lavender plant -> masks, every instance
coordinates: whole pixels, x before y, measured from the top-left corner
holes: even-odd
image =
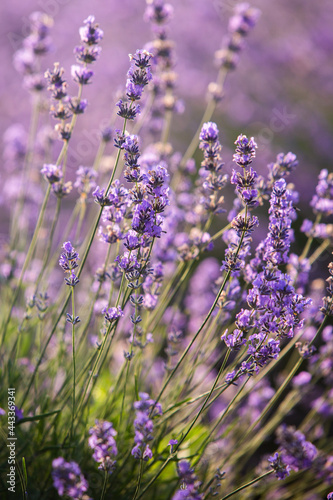
[[[91,14],[79,29],[80,45],[74,48],[76,63],[71,66],[71,82],[65,79],[66,72],[58,62],[43,71],[41,56],[50,51],[51,18],[35,12],[31,17],[31,30],[14,58],[14,64],[23,75],[25,88],[35,96],[28,145],[20,127],[6,133],[15,144],[22,177],[12,211],[1,270],[1,436],[5,445],[0,452],[0,498],[49,499],[193,499],[308,499],[333,498],[333,449],[332,442],[333,264],[324,261],[332,243],[333,174],[322,169],[312,202],[313,218],[305,218],[298,208],[298,188],[287,179],[299,165],[295,153],[281,153],[268,166],[265,176],[256,157],[260,150],[254,137],[238,133],[232,158],[224,154],[227,165],[236,164],[231,173],[222,160],[222,144],[230,148],[218,110],[227,76],[237,67],[244,40],[259,20],[259,10],[244,3],[235,7],[223,47],[215,53],[219,68],[215,83],[209,85],[208,102],[193,139],[175,151],[173,123],[181,120],[182,102],[177,98],[175,48],[167,28],[177,7],[162,0],[148,0],[143,18],[150,23],[155,38],[129,56],[130,64],[121,93],[114,93],[114,112],[104,120],[93,165],[80,165],[74,174],[69,153],[72,137],[78,132],[77,123],[93,104],[82,97],[87,85],[95,83],[90,65],[102,57],[103,32]],[[48,133],[49,145],[58,142],[62,147],[38,149],[37,137],[43,127],[42,100],[56,126]],[[39,212],[33,213],[34,227],[26,219],[32,204],[28,191],[39,189]],[[71,96],[71,85],[77,86],[77,96]]]

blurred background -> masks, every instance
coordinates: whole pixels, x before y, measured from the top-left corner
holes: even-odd
[[[238,68],[228,75],[224,97],[213,117],[219,127],[226,170],[230,171],[234,141],[239,133],[254,135],[259,147],[255,167],[260,173],[265,173],[266,163],[274,160],[277,153],[293,151],[299,159],[299,166],[291,178],[303,196],[298,207],[306,212],[315,188],[317,176],[321,168],[330,168],[332,155],[333,110],[331,105],[333,94],[333,2],[329,0],[308,1],[300,0],[272,2],[268,0],[256,0],[250,4],[261,10],[261,16],[255,28],[246,39],[246,47],[242,52]],[[31,106],[31,95],[22,85],[22,78],[13,65],[13,55],[21,46],[23,38],[28,34],[29,16],[33,11],[39,10],[55,18],[52,30],[53,49],[43,60],[43,70],[51,68],[56,60],[66,69],[65,75],[70,82],[70,68],[74,61],[73,49],[79,42],[78,30],[86,16],[93,14],[104,31],[101,57],[94,66],[95,75],[92,85],[86,86],[84,97],[88,99],[88,110],[80,119],[71,146],[77,154],[73,154],[68,163],[69,172],[81,165],[91,165],[97,150],[97,135],[102,123],[106,123],[114,109],[116,92],[124,87],[129,64],[128,54],[145,45],[152,37],[149,25],[143,19],[146,4],[145,0],[95,0],[1,0],[0,31],[1,35],[0,54],[2,65],[0,80],[1,138],[12,124],[20,123],[28,132]],[[176,44],[177,95],[184,102],[184,113],[174,117],[171,141],[183,153],[198,125],[204,108],[208,82],[215,81],[217,70],[214,64],[214,52],[221,47],[227,31],[228,21],[237,2],[233,0],[170,0],[174,8],[174,17],[170,24],[170,37]],[[2,185],[5,192],[6,180],[14,173],[11,163],[6,157],[1,166]],[[1,239],[5,239],[6,197],[2,197],[2,209]],[[74,93],[76,84],[70,83]],[[2,140],[1,147],[3,154],[4,144]]]

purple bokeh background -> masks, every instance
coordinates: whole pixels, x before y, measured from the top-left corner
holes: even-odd
[[[267,0],[257,0],[250,3],[262,11],[258,24],[246,41],[239,66],[227,79],[225,96],[214,116],[220,130],[224,156],[228,169],[234,140],[240,132],[255,136],[259,146],[256,169],[264,173],[266,163],[273,160],[278,152],[291,150],[299,156],[300,164],[294,178],[303,197],[302,203],[306,206],[311,198],[319,169],[328,166],[331,157],[332,123],[333,68],[331,55],[333,51],[333,3],[329,0],[311,2],[282,0],[273,3]],[[128,53],[132,53],[152,38],[149,25],[142,20],[146,4],[144,0],[101,1],[75,0],[51,0],[41,1],[3,0],[0,21],[1,44],[0,49],[3,70],[0,74],[0,106],[2,117],[0,135],[13,123],[21,122],[28,130],[30,111],[30,94],[22,87],[21,78],[12,65],[12,55],[21,45],[22,39],[27,33],[28,15],[37,9],[54,17],[54,26],[51,32],[55,50],[42,60],[45,68],[52,67],[54,61],[59,61],[70,80],[70,66],[74,63],[73,48],[79,41],[78,28],[89,14],[94,14],[104,32],[102,55],[94,66],[95,75],[93,83],[85,89],[85,96],[88,100],[88,111],[82,117],[73,138],[72,147],[80,133],[86,136],[110,116],[114,107],[116,91],[123,87],[128,66]],[[226,33],[228,20],[237,1],[231,0],[178,0],[172,2],[175,12],[170,27],[170,37],[176,41],[177,71],[179,75],[177,94],[185,103],[185,114],[175,117],[173,129],[174,145],[184,153],[187,144],[197,127],[204,107],[207,84],[215,79],[217,71],[213,61],[214,52],[219,48]],[[84,150],[84,164],[91,164],[97,149],[93,146]],[[69,171],[79,165],[69,165]]]

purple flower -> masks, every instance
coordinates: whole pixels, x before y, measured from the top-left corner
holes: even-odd
[[[130,252],[126,252],[122,255],[118,256],[115,260],[115,262],[117,262],[120,269],[127,273],[131,272],[135,270],[139,270],[140,268],[140,264],[139,264],[135,255],[128,253]]]
[[[120,306],[116,307],[112,307],[108,309],[106,308],[103,309],[102,312],[103,313],[106,320],[106,321],[110,323],[118,319],[124,315],[124,313]]]
[[[63,243],[64,252],[60,256],[59,264],[66,273],[70,276],[65,279],[66,284],[70,286],[75,286],[79,281],[74,272],[74,271],[78,266],[78,262],[79,258],[78,254],[75,250],[70,241]]]
[[[114,459],[118,452],[115,439],[113,438],[118,434],[113,428],[113,423],[102,420],[96,420],[95,425],[89,431],[90,436],[88,442],[89,446],[94,451],[93,458],[99,464],[99,468],[104,470],[111,474],[114,469],[116,462]]]
[[[144,18],[146,21],[160,25],[167,23],[172,18],[174,9],[172,5],[163,1],[165,0],[151,0],[147,6],[145,11]]]
[[[281,457],[277,451],[274,455],[268,458],[268,461],[273,469],[274,469],[276,473],[276,477],[280,480],[283,480],[290,475],[290,473],[291,467],[283,462],[282,458]]]
[[[57,183],[58,182],[62,179],[63,175],[63,174],[60,167],[56,165],[52,164],[44,164],[43,169],[42,167],[41,172],[44,176],[47,181],[51,184]]]
[[[156,405],[154,400],[150,399],[148,393],[139,393],[140,400],[135,402],[134,406],[136,413],[136,417],[134,421],[135,435],[134,439],[135,445],[133,448],[131,453],[134,458],[146,461],[152,458],[153,454],[148,444],[153,438],[152,434],[153,430],[153,422],[150,417],[151,408],[154,408],[153,415],[162,415],[162,410],[161,406],[158,402]]]
[[[281,448],[281,457],[284,463],[290,466],[290,468],[296,472],[300,470],[310,468],[318,454],[316,447],[310,442],[306,440],[304,434],[292,427],[288,427],[284,424],[277,429],[277,441]]]
[[[188,461],[183,460],[178,463],[177,467],[178,475],[180,479],[182,484],[182,488],[176,492],[172,498],[172,500],[179,500],[183,499],[194,500],[202,500],[204,495],[199,493],[199,489],[201,484],[198,480],[195,474]]]
[[[53,470],[52,473],[54,487],[56,488],[60,496],[67,496],[75,500],[80,500],[88,488],[88,483],[81,472],[79,465],[75,461],[67,462],[61,457],[53,460],[52,465]]]
[[[208,147],[209,146],[204,143],[213,143],[217,141],[218,140],[219,132],[216,123],[212,122],[208,122],[203,124],[199,137],[201,142],[203,143],[199,146],[203,149]]]
[[[86,19],[84,21],[84,26],[79,28],[79,32],[81,40],[84,44],[90,45],[94,45],[99,43],[102,39],[104,34],[102,30],[98,26],[95,22],[95,18],[92,14]]]
[[[290,152],[285,155],[284,153],[279,153],[276,158],[276,162],[268,164],[269,174],[269,183],[268,181],[269,186],[272,186],[276,180],[286,177],[297,167],[298,161],[295,154]]]
[[[94,74],[94,72],[82,66],[76,65],[72,65],[71,68],[71,74],[74,81],[80,84],[85,85],[89,83],[91,79]]]
[[[320,173],[318,179],[318,184],[316,188],[316,194],[314,195],[310,204],[313,208],[314,213],[323,215],[328,216],[333,214],[333,173],[328,173],[328,169],[323,169]]]
[[[80,166],[76,172],[77,177],[73,187],[77,188],[80,194],[84,193],[86,196],[94,187],[95,189],[96,184],[95,180],[97,176],[97,172],[89,167]]]
[[[73,114],[83,114],[88,104],[87,100],[86,99],[80,100],[78,98],[74,97],[69,100],[69,107],[71,110]]]
[[[228,331],[227,329],[221,337],[221,340],[224,340],[225,343],[228,348],[233,351],[238,351],[241,347],[243,345],[247,342],[245,338],[241,338],[243,337],[243,333],[240,329],[235,329],[232,334],[227,335]]]
[[[252,136],[249,140],[245,135],[240,134],[235,142],[236,146],[236,152],[233,157],[233,161],[241,167],[247,168],[252,162],[256,155],[255,151],[257,147],[257,145]]]

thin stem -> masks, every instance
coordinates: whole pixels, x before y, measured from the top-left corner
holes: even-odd
[[[143,461],[144,460],[140,459],[140,469],[138,478],[137,483],[136,489],[133,498],[133,500],[136,500],[140,489],[142,477],[143,469]]]
[[[314,252],[309,259],[309,263],[312,265],[320,256],[326,249],[330,247],[331,243],[332,242],[328,239],[325,239],[321,244]]]
[[[215,110],[217,104],[216,100],[212,97],[208,101],[207,106],[201,120],[197,130],[181,161],[181,165],[184,166],[189,159],[193,156],[195,152],[199,142],[199,137],[202,127],[204,123],[210,120]],[[223,68],[220,68],[217,78],[216,82],[223,87],[227,75],[227,71]]]
[[[249,482],[241,486],[232,492],[226,495],[219,500],[225,500],[233,496],[237,493],[243,490],[262,479],[266,477],[274,472],[274,470],[271,470],[267,472]]]
[[[307,257],[307,255],[309,251],[314,238],[312,237],[314,236],[309,236],[311,237],[308,237],[306,244],[302,253],[299,258],[299,262],[300,261]],[[319,223],[321,219],[321,214],[317,214],[317,216],[313,227],[314,227],[319,224]]]
[[[215,389],[219,379],[221,375],[225,368],[228,359],[230,354],[230,349],[228,349],[225,356],[218,373],[215,379],[214,383],[205,400],[199,411],[196,416],[193,420],[188,429],[182,437],[177,445],[176,450],[175,448],[175,452],[185,440],[188,435],[205,409],[207,403]]]
[[[72,405],[72,412],[71,433],[71,442],[73,438],[74,421],[75,415],[75,398],[76,376],[76,367],[75,362],[76,364],[75,355],[75,309],[74,290],[74,286],[72,286],[71,294],[72,296],[72,347],[73,369],[73,384]]]
[[[105,470],[104,473],[104,480],[101,496],[100,500],[104,500],[105,495],[107,486],[108,474],[107,470]]]
[[[160,399],[169,383],[188,353],[194,343],[206,325],[210,318],[216,306],[228,280],[231,274],[231,270],[228,270],[212,306],[211,307],[206,317],[200,327],[187,347],[179,360],[174,368],[171,372],[163,386],[155,402],[155,404],[160,401]],[[235,253],[235,258],[237,258],[242,245],[245,233],[245,229],[244,229],[241,236],[237,249]],[[247,207],[245,207],[245,221],[247,217]]]

